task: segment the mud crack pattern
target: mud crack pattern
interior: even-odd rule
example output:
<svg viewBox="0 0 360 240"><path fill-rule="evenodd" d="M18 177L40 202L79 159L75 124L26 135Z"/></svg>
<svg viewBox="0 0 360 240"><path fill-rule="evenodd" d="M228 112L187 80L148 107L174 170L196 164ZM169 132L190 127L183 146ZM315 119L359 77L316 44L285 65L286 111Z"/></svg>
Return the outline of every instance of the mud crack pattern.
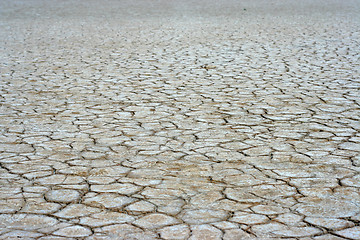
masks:
<svg viewBox="0 0 360 240"><path fill-rule="evenodd" d="M330 240L360 238L360 64L360 1L262 1L189 1L112 1L81 1L2 0L0 4L1 67L0 100L0 239L85 239L89 240L124 239L192 239L206 240L267 239Z"/></svg>

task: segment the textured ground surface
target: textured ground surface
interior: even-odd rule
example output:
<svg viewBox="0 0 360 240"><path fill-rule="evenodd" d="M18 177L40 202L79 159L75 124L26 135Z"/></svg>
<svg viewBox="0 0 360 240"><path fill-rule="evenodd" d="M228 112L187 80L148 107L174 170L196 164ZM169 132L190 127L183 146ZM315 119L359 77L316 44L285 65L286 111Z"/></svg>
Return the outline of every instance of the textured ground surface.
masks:
<svg viewBox="0 0 360 240"><path fill-rule="evenodd" d="M360 1L103 1L19 1L1 0L0 5L1 69L0 92L0 239L193 239L302 239L360 239L360 32Z"/></svg>

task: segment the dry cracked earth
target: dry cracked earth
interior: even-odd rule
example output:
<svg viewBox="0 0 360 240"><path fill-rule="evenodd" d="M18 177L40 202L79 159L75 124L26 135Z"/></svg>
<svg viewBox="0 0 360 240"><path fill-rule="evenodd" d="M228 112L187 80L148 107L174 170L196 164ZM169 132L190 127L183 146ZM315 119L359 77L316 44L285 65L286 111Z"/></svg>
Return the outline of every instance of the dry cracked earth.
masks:
<svg viewBox="0 0 360 240"><path fill-rule="evenodd" d="M325 240L360 239L360 0L335 1L242 0L208 1L123 0L85 1L1 0L0 5L0 67L0 239L81 239L92 240L121 239L178 239L203 240L272 239Z"/></svg>

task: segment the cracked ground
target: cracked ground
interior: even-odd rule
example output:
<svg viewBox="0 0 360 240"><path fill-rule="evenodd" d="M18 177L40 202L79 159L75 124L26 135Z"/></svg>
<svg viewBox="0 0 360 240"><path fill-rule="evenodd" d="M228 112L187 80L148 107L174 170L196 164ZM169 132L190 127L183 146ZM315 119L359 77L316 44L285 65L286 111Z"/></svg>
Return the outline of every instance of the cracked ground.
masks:
<svg viewBox="0 0 360 240"><path fill-rule="evenodd" d="M0 8L0 239L78 239L95 240L118 239L178 239L205 240L270 239L325 240L360 239L360 4L358 0L337 1L233 0L218 1L128 0L80 1L1 0Z"/></svg>

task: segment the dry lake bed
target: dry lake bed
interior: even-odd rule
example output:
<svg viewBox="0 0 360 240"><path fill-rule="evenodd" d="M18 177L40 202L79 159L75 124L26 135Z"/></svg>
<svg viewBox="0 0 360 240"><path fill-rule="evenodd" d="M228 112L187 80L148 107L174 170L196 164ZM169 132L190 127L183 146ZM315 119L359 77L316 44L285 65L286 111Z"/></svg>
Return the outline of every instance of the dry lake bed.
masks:
<svg viewBox="0 0 360 240"><path fill-rule="evenodd" d="M114 239L135 240L167 239L214 240L266 239L319 240L360 239L360 0L307 0L301 1L279 0L208 1L142 0L134 1L96 0L1 0L0 8L0 239L37 239L41 240L72 239L101 240Z"/></svg>

